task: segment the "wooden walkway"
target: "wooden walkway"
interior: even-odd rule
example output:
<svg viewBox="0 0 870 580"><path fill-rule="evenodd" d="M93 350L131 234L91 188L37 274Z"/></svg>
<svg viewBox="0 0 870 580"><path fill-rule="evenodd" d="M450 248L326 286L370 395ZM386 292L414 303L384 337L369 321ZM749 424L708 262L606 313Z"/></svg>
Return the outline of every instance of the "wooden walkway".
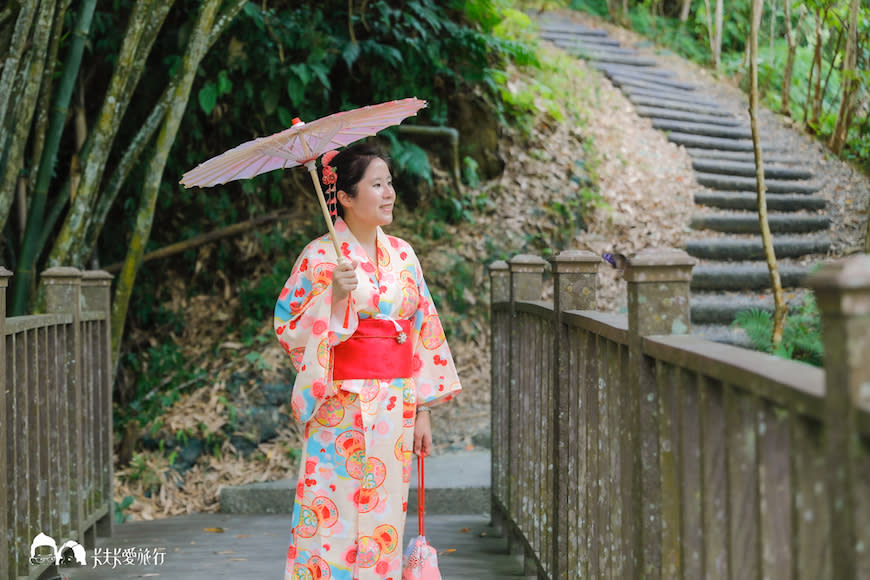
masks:
<svg viewBox="0 0 870 580"><path fill-rule="evenodd" d="M115 526L113 537L98 539L96 551L89 550L87 556L88 567L78 568L60 568L57 580L118 580L136 578L158 578L162 580L210 580L218 578L270 580L282 578L284 559L288 545L289 515L195 514L145 522L133 522ZM521 556L509 556L507 542L490 524L488 515L429 515L426 523L427 539L438 551L443 580L492 580L508 578L524 578ZM409 514L403 548L417 532L416 515ZM162 562L144 564L141 560L154 557L155 553ZM100 564L94 567L94 555Z"/></svg>

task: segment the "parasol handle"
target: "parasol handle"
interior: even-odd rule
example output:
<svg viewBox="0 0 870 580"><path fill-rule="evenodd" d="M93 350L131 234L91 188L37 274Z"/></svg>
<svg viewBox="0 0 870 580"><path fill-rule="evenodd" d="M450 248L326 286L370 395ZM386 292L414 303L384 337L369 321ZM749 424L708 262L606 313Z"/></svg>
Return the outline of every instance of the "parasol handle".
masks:
<svg viewBox="0 0 870 580"><path fill-rule="evenodd" d="M315 166L315 161L313 160L306 163L305 165L309 172L314 183L318 199L329 231L330 237L335 249L338 261L342 256L337 240L337 236L333 224L325 199Z"/></svg>
<svg viewBox="0 0 870 580"><path fill-rule="evenodd" d="M421 453L418 457L418 531L420 536L425 536L425 526L424 522L425 518L425 502L424 471L424 457Z"/></svg>

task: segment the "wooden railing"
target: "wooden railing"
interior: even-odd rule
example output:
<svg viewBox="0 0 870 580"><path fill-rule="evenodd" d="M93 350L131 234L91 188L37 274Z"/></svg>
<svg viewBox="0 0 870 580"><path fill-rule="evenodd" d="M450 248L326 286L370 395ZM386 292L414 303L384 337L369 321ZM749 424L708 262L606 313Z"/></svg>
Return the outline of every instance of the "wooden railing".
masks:
<svg viewBox="0 0 870 580"><path fill-rule="evenodd" d="M70 540L92 548L96 535L110 535L113 514L110 289L111 276L104 272L82 272L73 268L53 268L43 272L42 282L45 286L46 314L6 318L6 290L11 272L0 267L0 399L0 571L0 578L35 578L51 567L51 548L38 550L35 559L30 552L36 536L41 533L53 539L59 549Z"/></svg>
<svg viewBox="0 0 870 580"><path fill-rule="evenodd" d="M564 252L550 260L555 304L540 302L545 261L530 255L492 264L492 508L494 521L505 529L513 549L525 555L528 571L542 578L624 578L629 579L762 578L835 579L870 578L870 346L870 256L860 256L826 266L809 280L822 313L826 370L690 335L689 290L693 260L681 250L640 251L626 265L628 316L593 312L598 256L588 252Z"/></svg>

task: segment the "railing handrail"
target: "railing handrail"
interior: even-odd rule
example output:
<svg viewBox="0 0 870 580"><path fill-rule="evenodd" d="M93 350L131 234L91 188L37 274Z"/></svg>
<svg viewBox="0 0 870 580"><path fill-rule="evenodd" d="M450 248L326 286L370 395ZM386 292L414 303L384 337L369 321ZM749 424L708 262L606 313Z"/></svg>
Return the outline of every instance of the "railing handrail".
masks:
<svg viewBox="0 0 870 580"><path fill-rule="evenodd" d="M794 411L821 420L825 391L825 369L780 357L727 344L713 342L700 337L689 335L662 335L644 337L644 352L653 358L704 374L710 377L729 384Z"/></svg>
<svg viewBox="0 0 870 580"><path fill-rule="evenodd" d="M73 268L50 268L41 274L47 312L6 318L6 291L12 272L0 267L0 464L6 467L0 477L0 578L36 578L55 566L56 561L49 553L31 557L32 544L40 533L52 538L59 547L71 540L91 549L97 535L110 535L113 516L111 338L110 274L100 271L83 272Z"/></svg>
<svg viewBox="0 0 870 580"><path fill-rule="evenodd" d="M866 521L870 489L861 477L870 461L866 438L870 436L870 295L870 256L858 256L829 264L808 280L821 310L826 370L689 335L689 290L693 260L681 251L664 249L643 251L627 260L628 314L594 313L598 255L573 251L552 258L553 302L540 301L546 262L528 254L490 265L492 288L492 389L506 396L493 397L493 521L505 527L512 549L521 551L541 578L608 577L674 578L710 576L849 578L870 567L870 558L862 547L870 544L870 528Z"/></svg>

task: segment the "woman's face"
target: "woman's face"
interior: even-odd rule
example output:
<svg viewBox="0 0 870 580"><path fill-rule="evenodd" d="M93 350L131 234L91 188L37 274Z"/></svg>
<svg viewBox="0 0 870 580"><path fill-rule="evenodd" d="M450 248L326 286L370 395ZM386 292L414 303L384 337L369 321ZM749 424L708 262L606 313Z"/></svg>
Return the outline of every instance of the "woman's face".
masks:
<svg viewBox="0 0 870 580"><path fill-rule="evenodd" d="M368 166L362 178L357 186L357 195L352 198L343 192L339 192L339 200L344 207L344 218L349 224L370 227L389 225L393 219L393 209L396 196L389 169L385 161L379 158L374 158Z"/></svg>

